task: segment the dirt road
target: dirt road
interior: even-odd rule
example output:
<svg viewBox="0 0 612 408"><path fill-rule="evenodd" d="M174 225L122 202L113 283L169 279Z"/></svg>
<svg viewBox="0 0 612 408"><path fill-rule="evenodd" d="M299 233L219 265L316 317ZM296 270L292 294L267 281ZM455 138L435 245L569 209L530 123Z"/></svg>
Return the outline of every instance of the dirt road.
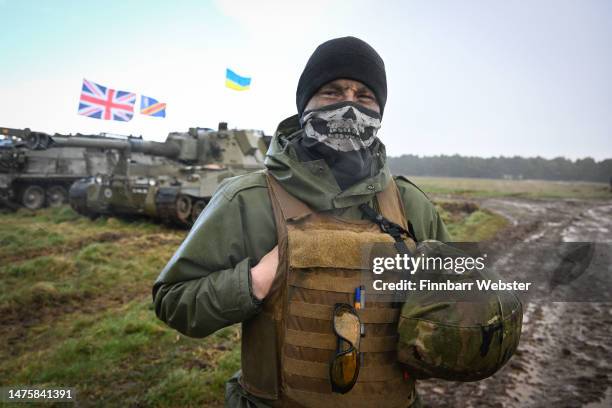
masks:
<svg viewBox="0 0 612 408"><path fill-rule="evenodd" d="M606 302L558 302L552 296L526 303L522 336L517 353L504 368L491 378L476 383L458 383L433 380L419 382L418 388L425 406L438 407L612 407L612 297ZM480 205L503 215L510 220L512 226L498 235L492 244L505 254L498 262L521 256L527 245L551 242L612 242L612 201L591 201L569 200L540 201L495 198L483 200ZM609 285L612 278L610 250L600 250L598 254L608 266L605 285ZM526 269L533 273L538 265Z"/></svg>

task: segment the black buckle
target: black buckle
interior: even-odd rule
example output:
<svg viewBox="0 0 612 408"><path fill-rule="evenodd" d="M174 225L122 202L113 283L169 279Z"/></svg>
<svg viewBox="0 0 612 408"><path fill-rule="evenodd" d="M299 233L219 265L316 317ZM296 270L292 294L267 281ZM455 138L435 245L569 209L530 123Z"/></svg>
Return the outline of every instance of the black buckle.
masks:
<svg viewBox="0 0 612 408"><path fill-rule="evenodd" d="M416 241L416 238L413 232L410 223L409 226L409 230L408 231L399 225L390 221L383 216L372 209L368 204L364 203L365 204L358 205L363 214L369 219L379 225L381 231L388 234L392 236L396 242L403 242L402 233ZM402 246L406 247L405 244Z"/></svg>
<svg viewBox="0 0 612 408"><path fill-rule="evenodd" d="M384 219L380 219L382 220L379 220L379 226L382 232L391 234L391 229L392 227L388 220Z"/></svg>

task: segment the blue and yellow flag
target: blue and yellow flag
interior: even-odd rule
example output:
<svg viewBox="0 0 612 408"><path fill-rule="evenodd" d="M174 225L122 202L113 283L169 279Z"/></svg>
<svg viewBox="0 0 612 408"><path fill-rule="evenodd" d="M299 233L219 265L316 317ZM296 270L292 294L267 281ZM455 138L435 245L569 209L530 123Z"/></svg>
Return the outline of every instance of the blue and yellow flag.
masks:
<svg viewBox="0 0 612 408"><path fill-rule="evenodd" d="M166 103L159 103L156 99L142 95L141 96L141 103L140 112L141 114L156 117L161 117L165 118L166 114Z"/></svg>
<svg viewBox="0 0 612 408"><path fill-rule="evenodd" d="M228 88L240 91L247 90L250 88L251 78L239 76L234 72L228 68L226 71L226 79L225 83Z"/></svg>

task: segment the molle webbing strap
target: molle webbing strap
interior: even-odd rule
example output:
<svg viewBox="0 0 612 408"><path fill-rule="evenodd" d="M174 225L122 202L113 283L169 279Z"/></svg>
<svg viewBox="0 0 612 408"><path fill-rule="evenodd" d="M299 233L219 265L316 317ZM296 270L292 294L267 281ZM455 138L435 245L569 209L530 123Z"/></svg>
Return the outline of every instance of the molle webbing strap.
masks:
<svg viewBox="0 0 612 408"><path fill-rule="evenodd" d="M288 387L287 388L295 399L288 406L314 406L323 407L327 406L337 408L368 408L381 406L384 401L384 406L408 408L412 406L416 398L416 393L412 392L409 396L393 393L386 393L382 394L374 392L370 389L361 389L360 385L365 383L357 383L351 392L359 395L358 400L352 399L343 400L339 394L331 394L331 389L328 394L320 394L322 393L295 389ZM400 387L406 387L406 385L399 380L389 381L389 386L396 389Z"/></svg>
<svg viewBox="0 0 612 408"><path fill-rule="evenodd" d="M291 329L286 330L285 342L290 345L327 350L335 350L337 346L337 336L333 333L321 333L309 332ZM393 351L397 349L398 338L396 335L375 337L367 335L360 340L359 352L380 352Z"/></svg>
<svg viewBox="0 0 612 408"><path fill-rule="evenodd" d="M284 357L283 366L287 373L308 377L329 380L329 372L330 366L328 362L323 363L319 362L300 360L288 357ZM376 366L365 368L360 372L357 382L386 381L398 378L402 373L398 373L395 365L387 366Z"/></svg>
<svg viewBox="0 0 612 408"><path fill-rule="evenodd" d="M278 202L282 213L285 220L299 219L314 212L307 206L307 205L293 196L284 189L273 176L266 172L266 176L271 192Z"/></svg>
<svg viewBox="0 0 612 408"><path fill-rule="evenodd" d="M288 276L288 284L295 287L333 292L346 293L354 293L356 287L360 285L360 281L359 276L353 277L336 277L326 276L310 272L309 274L299 274L295 273Z"/></svg>
<svg viewBox="0 0 612 408"><path fill-rule="evenodd" d="M289 305L289 313L294 316L303 317L321 320L332 320L334 306L328 305L306 303L297 301L291 301ZM398 321L399 314L400 310L395 308L368 308L366 309L358 309L357 312L362 323L394 323Z"/></svg>

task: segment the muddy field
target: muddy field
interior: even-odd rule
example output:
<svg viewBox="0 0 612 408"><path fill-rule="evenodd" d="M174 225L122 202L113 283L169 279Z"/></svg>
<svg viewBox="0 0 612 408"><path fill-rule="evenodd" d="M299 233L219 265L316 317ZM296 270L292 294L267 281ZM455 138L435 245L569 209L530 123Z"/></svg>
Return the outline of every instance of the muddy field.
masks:
<svg viewBox="0 0 612 408"><path fill-rule="evenodd" d="M564 302L552 295L525 304L523 332L517 353L504 368L491 378L476 383L457 383L431 380L419 382L419 390L425 406L436 407L603 407L612 407L612 298L607 302ZM603 243L612 241L612 201L554 200L533 200L500 198L480 199L480 205L503 215L511 222L512 226L500 232L492 241L492 246L503 251L507 257L519 257L525 250L525 246L542 243L586 241ZM598 254L605 257L609 270L611 253ZM537 273L538 268L529 268L530 272Z"/></svg>
<svg viewBox="0 0 612 408"><path fill-rule="evenodd" d="M237 325L226 328L204 339L190 339L167 327L155 317L151 304L151 283L181 242L186 232L143 221L131 222L113 218L101 218L94 221L79 216L68 208L0 214L0 344L0 385L71 386L78 391L79 406L147 406L165 407L188 406L222 407L225 382L240 366L240 331ZM438 381L420 381L418 385L425 407L612 407L612 303L555 303L546 298L526 303L524 330L517 355L495 376L477 383L453 383ZM612 201L598 200L458 197L454 194L435 198L455 239L488 241L492 251L506 255L501 260L521 255L531 244L545 242L584 241L612 242ZM527 273L539 268L523 268Z"/></svg>

